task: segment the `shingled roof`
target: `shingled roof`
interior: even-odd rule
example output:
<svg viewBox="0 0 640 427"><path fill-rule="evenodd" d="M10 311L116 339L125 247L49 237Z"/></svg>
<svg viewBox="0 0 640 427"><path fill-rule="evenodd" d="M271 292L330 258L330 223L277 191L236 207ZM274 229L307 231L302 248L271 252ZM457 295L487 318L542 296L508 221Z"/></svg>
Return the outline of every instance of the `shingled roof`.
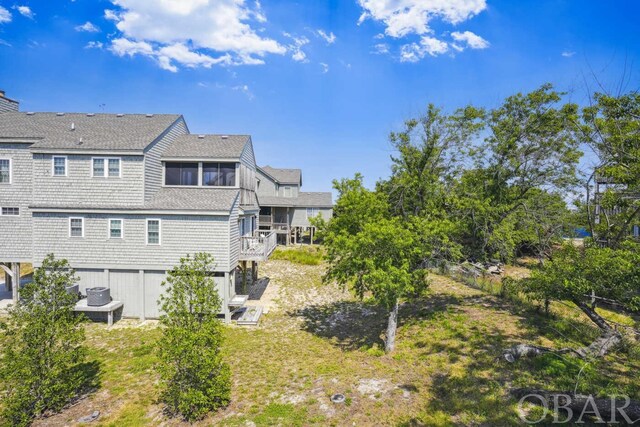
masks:
<svg viewBox="0 0 640 427"><path fill-rule="evenodd" d="M289 169L275 168L268 166L260 167L261 170L280 184L292 184L301 185L302 174L300 169Z"/></svg>
<svg viewBox="0 0 640 427"><path fill-rule="evenodd" d="M139 114L98 114L76 113L45 113L5 112L0 114L0 140L23 139L34 139L33 149L89 150L124 151L142 151L182 116L174 114L155 114L151 115Z"/></svg>
<svg viewBox="0 0 640 427"><path fill-rule="evenodd" d="M303 207L333 208L332 197L332 193L328 192L300 192L297 197L258 196L259 202L261 206L294 207Z"/></svg>
<svg viewBox="0 0 640 427"><path fill-rule="evenodd" d="M231 159L239 159L246 145L250 140L250 136L246 135L199 135L190 134L178 136L165 151L162 158L192 158Z"/></svg>
<svg viewBox="0 0 640 427"><path fill-rule="evenodd" d="M230 211L239 195L239 189L193 188L181 187L179 188L162 188L144 205L145 209L156 210L212 211Z"/></svg>

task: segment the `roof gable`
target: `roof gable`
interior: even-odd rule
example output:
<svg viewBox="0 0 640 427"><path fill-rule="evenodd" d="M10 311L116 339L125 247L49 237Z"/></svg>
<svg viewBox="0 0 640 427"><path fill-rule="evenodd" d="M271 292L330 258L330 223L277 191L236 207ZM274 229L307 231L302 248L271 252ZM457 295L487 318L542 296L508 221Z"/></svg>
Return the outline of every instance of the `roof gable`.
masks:
<svg viewBox="0 0 640 427"><path fill-rule="evenodd" d="M98 114L76 113L42 113L7 112L0 114L0 140L21 139L34 139L32 150L72 150L87 151L94 150L117 151L142 151L159 137L178 120L183 120L182 115L170 114Z"/></svg>
<svg viewBox="0 0 640 427"><path fill-rule="evenodd" d="M187 134L176 137L169 147L163 153L162 158L219 159L240 159L251 138L247 135L203 135Z"/></svg>

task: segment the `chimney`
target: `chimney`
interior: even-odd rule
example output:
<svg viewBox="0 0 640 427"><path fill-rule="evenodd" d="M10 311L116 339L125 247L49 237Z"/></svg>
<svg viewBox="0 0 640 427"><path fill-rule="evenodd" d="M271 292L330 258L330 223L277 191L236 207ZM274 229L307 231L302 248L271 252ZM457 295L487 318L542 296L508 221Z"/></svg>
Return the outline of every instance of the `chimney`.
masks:
<svg viewBox="0 0 640 427"><path fill-rule="evenodd" d="M8 111L19 111L19 103L16 101L6 97L5 95L5 91L0 89L0 113Z"/></svg>

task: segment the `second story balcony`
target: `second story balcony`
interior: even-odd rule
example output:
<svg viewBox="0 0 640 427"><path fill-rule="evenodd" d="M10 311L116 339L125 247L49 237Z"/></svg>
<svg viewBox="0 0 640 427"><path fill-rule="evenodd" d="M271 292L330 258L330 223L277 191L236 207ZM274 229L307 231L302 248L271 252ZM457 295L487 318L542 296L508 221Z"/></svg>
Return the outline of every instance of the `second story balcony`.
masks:
<svg viewBox="0 0 640 427"><path fill-rule="evenodd" d="M277 234L273 231L256 231L253 236L242 236L240 239L240 255L239 259L242 261L266 261L275 249L277 245Z"/></svg>

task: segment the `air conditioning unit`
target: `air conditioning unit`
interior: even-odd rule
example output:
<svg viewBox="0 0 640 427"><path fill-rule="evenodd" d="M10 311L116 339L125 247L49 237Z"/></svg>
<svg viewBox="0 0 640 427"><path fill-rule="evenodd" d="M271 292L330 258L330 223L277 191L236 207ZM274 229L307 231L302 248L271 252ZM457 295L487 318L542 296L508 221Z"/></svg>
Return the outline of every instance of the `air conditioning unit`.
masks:
<svg viewBox="0 0 640 427"><path fill-rule="evenodd" d="M110 289L106 287L96 287L92 288L86 288L87 298L87 306L102 306L107 304L111 302Z"/></svg>

